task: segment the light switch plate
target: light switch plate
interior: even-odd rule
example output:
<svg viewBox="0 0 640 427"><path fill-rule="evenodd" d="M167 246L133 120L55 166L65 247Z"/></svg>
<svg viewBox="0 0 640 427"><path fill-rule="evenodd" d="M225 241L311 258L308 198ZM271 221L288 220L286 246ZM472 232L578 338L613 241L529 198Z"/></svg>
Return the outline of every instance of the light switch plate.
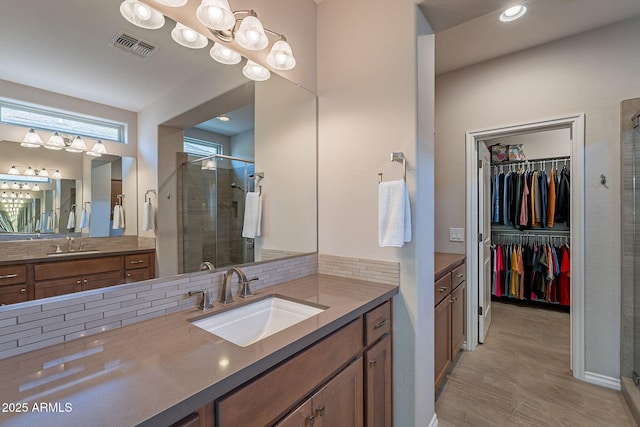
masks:
<svg viewBox="0 0 640 427"><path fill-rule="evenodd" d="M464 240L464 229L462 228L450 228L450 241L455 242L463 242Z"/></svg>

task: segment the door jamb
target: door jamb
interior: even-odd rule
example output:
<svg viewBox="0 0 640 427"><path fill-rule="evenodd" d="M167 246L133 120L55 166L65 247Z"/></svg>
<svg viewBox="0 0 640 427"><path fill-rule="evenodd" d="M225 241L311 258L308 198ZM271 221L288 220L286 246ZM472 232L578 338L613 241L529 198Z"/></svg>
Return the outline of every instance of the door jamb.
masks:
<svg viewBox="0 0 640 427"><path fill-rule="evenodd" d="M536 131L569 128L571 132L571 177L570 186L571 198L570 202L571 244L571 310L570 317L571 355L570 362L574 378L585 380L585 294L584 277L585 255L585 226L584 185L585 181L584 160L585 130L585 115L581 113L552 119L497 128L466 132L466 241L468 290L466 350L474 350L478 344L478 307L479 303L478 286L479 265L478 240L479 227L478 220L478 161L477 145L481 140Z"/></svg>

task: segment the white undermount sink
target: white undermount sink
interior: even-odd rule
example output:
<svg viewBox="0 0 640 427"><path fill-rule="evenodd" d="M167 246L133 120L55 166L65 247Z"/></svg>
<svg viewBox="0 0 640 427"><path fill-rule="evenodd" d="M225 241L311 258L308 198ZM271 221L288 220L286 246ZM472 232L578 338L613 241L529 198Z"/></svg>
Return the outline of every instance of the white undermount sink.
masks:
<svg viewBox="0 0 640 427"><path fill-rule="evenodd" d="M239 346L245 347L263 339L324 311L327 307L307 303L302 301L298 302L278 296L272 296L197 320L190 320L193 324L205 330Z"/></svg>

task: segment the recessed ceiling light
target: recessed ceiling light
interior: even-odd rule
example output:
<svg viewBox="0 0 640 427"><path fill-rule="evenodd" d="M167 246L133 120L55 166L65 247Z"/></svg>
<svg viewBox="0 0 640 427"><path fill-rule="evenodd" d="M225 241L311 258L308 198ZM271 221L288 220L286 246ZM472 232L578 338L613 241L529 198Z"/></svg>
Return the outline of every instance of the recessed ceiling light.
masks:
<svg viewBox="0 0 640 427"><path fill-rule="evenodd" d="M502 12L499 19L503 22L510 22L518 19L522 17L527 11L527 7L524 5L517 5L509 8Z"/></svg>
<svg viewBox="0 0 640 427"><path fill-rule="evenodd" d="M226 122L230 121L230 117L226 116L219 116L215 118L218 119L220 121Z"/></svg>

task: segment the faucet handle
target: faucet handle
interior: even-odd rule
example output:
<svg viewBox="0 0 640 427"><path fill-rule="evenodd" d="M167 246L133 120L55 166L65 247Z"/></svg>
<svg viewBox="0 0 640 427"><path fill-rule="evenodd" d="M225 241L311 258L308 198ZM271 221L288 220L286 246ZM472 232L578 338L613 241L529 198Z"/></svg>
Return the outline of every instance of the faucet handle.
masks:
<svg viewBox="0 0 640 427"><path fill-rule="evenodd" d="M56 248L55 253L61 253L62 251L59 244L51 244L50 246L54 247Z"/></svg>
<svg viewBox="0 0 640 427"><path fill-rule="evenodd" d="M239 295L242 298L247 298L253 295L253 294L250 287L250 282L259 280L259 276L258 278L257 276L242 282L242 289Z"/></svg>

